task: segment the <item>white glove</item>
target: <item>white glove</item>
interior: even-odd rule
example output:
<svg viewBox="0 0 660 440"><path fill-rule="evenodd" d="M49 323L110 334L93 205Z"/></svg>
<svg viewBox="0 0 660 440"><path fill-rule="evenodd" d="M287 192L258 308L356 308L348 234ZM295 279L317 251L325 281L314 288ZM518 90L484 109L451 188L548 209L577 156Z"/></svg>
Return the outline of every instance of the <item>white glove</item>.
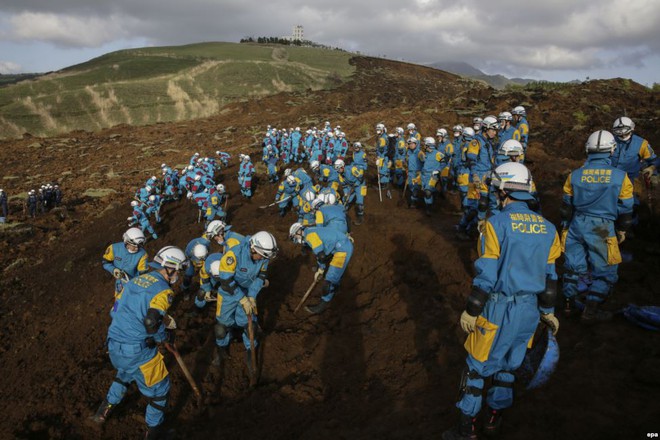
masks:
<svg viewBox="0 0 660 440"><path fill-rule="evenodd" d="M323 278L325 271L324 269L318 268L314 275L314 281L317 282L321 280Z"/></svg>
<svg viewBox="0 0 660 440"><path fill-rule="evenodd" d="M477 317L476 316L472 316L467 313L467 311L463 311L460 318L460 324L462 328L466 333L470 333L476 330L476 321Z"/></svg>
<svg viewBox="0 0 660 440"><path fill-rule="evenodd" d="M215 295L210 291L205 293L204 298L205 302L216 302L217 300L217 296Z"/></svg>
<svg viewBox="0 0 660 440"><path fill-rule="evenodd" d="M618 244L620 244L624 242L625 241L626 233L625 231L618 231L616 232Z"/></svg>
<svg viewBox="0 0 660 440"><path fill-rule="evenodd" d="M655 166L652 165L642 169L641 174L642 174L644 178L649 179L653 174L655 170Z"/></svg>
<svg viewBox="0 0 660 440"><path fill-rule="evenodd" d="M351 243L354 243L354 238L349 234L348 233L348 238Z"/></svg>
<svg viewBox="0 0 660 440"><path fill-rule="evenodd" d="M548 326L552 331L553 335L556 335L558 331L559 327L559 322L557 318L555 317L554 313L549 313L545 314L541 314L540 318L542 322Z"/></svg>
<svg viewBox="0 0 660 440"><path fill-rule="evenodd" d="M190 191L188 191L186 195L186 196L188 199L192 199L193 197L193 193Z"/></svg>
<svg viewBox="0 0 660 440"><path fill-rule="evenodd" d="M486 219L479 219L478 222L477 228L479 232L483 234L485 231L485 229Z"/></svg>
<svg viewBox="0 0 660 440"><path fill-rule="evenodd" d="M247 316L248 315L256 315L257 313L256 298L245 296L240 301L240 303L244 310Z"/></svg>
<svg viewBox="0 0 660 440"><path fill-rule="evenodd" d="M113 275L115 279L123 279L125 275L125 272L118 268L114 268L116 269L113 269Z"/></svg>
<svg viewBox="0 0 660 440"><path fill-rule="evenodd" d="M163 319L163 324L165 328L169 330L173 330L177 328L175 320L169 315L166 314Z"/></svg>
<svg viewBox="0 0 660 440"><path fill-rule="evenodd" d="M263 284L262 288L267 288L269 285L270 284L268 279L265 279Z"/></svg>

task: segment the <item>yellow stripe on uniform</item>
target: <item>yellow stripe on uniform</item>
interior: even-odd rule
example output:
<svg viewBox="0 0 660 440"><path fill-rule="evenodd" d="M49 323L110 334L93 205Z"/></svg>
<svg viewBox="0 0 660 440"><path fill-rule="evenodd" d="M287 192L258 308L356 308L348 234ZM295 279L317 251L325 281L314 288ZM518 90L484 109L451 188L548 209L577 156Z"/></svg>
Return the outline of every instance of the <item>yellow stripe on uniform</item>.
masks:
<svg viewBox="0 0 660 440"><path fill-rule="evenodd" d="M163 360L163 355L158 351L155 356L144 364L139 367L143 375L145 380L145 384L150 387L160 382L169 375L168 371Z"/></svg>
<svg viewBox="0 0 660 440"><path fill-rule="evenodd" d="M336 252L333 256L333 257L329 265L340 269L344 267L345 262L347 254L346 252Z"/></svg>
<svg viewBox="0 0 660 440"><path fill-rule="evenodd" d="M320 238L316 232L311 232L305 236L305 240L309 243L311 248L313 249L317 249L317 248L322 246L323 244L322 240Z"/></svg>
<svg viewBox="0 0 660 440"><path fill-rule="evenodd" d="M174 294L171 289L167 289L160 292L154 296L150 302L149 308L153 308L165 312L169 309L170 303L170 296Z"/></svg>
<svg viewBox="0 0 660 440"><path fill-rule="evenodd" d="M555 231L555 236L552 244L550 250L547 262L549 264L554 264L556 259L561 255L562 249L561 241L558 235Z"/></svg>
<svg viewBox="0 0 660 440"><path fill-rule="evenodd" d="M486 221L485 227L484 240L484 250L482 258L498 259L500 255L500 246L498 238L496 233L492 225L489 221Z"/></svg>
<svg viewBox="0 0 660 440"><path fill-rule="evenodd" d="M236 268L236 257L233 251L229 251L220 259L220 265L219 272L222 273L222 272L229 273L234 273Z"/></svg>
<svg viewBox="0 0 660 440"><path fill-rule="evenodd" d="M317 210L315 216L315 221L316 225L321 226L324 224L324 220L323 213L319 210Z"/></svg>
<svg viewBox="0 0 660 440"><path fill-rule="evenodd" d="M569 174L564 184L563 189L564 194L572 197L573 195L573 190L572 186L571 177L572 174Z"/></svg>
<svg viewBox="0 0 660 440"><path fill-rule="evenodd" d="M226 242L226 244L228 248L232 248L239 244L240 244L240 240L239 240L235 238L229 238Z"/></svg>
<svg viewBox="0 0 660 440"><path fill-rule="evenodd" d="M113 262L114 258L113 247L112 245L109 245L106 250L103 256L103 259L109 262Z"/></svg>
<svg viewBox="0 0 660 440"><path fill-rule="evenodd" d="M139 261L137 267L137 271L140 273L146 272L148 269L148 255L145 253L141 259Z"/></svg>
<svg viewBox="0 0 660 440"><path fill-rule="evenodd" d="M619 195L619 199L624 200L629 199L633 197L633 186L630 180L627 175L625 175L622 184L621 190Z"/></svg>

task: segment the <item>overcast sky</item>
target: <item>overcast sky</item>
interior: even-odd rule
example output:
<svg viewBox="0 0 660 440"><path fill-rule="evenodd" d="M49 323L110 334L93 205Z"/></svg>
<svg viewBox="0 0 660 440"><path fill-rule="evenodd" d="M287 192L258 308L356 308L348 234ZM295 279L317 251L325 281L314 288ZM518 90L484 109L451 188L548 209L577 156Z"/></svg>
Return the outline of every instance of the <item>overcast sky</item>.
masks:
<svg viewBox="0 0 660 440"><path fill-rule="evenodd" d="M316 42L370 55L424 64L442 61L464 61L490 74L558 81L622 77L650 86L660 81L660 0L547 0L535 2L516 0L378 0L315 0L157 0L0 0L0 73L42 72L60 69L118 49L148 46L175 45L209 41L237 42L244 36L289 36L294 25L304 25L305 38Z"/></svg>

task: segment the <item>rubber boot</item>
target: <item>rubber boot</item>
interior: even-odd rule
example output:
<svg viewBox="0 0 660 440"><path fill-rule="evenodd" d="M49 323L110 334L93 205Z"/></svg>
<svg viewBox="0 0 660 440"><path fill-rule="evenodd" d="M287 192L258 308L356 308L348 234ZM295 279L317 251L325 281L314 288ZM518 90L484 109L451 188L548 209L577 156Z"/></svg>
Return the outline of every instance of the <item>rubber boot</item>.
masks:
<svg viewBox="0 0 660 440"><path fill-rule="evenodd" d="M593 323L607 321L611 319L614 313L607 311L601 310L600 307L601 303L593 300L587 300L584 311L583 312L581 318L582 321L588 323Z"/></svg>
<svg viewBox="0 0 660 440"><path fill-rule="evenodd" d="M329 302L328 302L321 300L318 304L311 306L306 306L305 309L308 313L313 314L320 314L326 310L329 306Z"/></svg>
<svg viewBox="0 0 660 440"><path fill-rule="evenodd" d="M576 315L578 311L576 307L575 298L576 297L564 297L565 302L564 304L564 308L563 312L566 317L568 317Z"/></svg>
<svg viewBox="0 0 660 440"><path fill-rule="evenodd" d="M430 217L432 216L431 209L431 205L429 204L425 204L425 212L426 216Z"/></svg>
<svg viewBox="0 0 660 440"><path fill-rule="evenodd" d="M147 440L170 440L175 438L175 429L166 429L161 425L153 427L148 427L147 431L146 431L144 439Z"/></svg>
<svg viewBox="0 0 660 440"><path fill-rule="evenodd" d="M495 410L488 407L486 413L486 418L484 422L482 430L484 435L489 436L495 436L499 434L501 429L502 417L502 410Z"/></svg>
<svg viewBox="0 0 660 440"><path fill-rule="evenodd" d="M279 212L280 217L284 217L286 214L286 208L281 208L280 207Z"/></svg>
<svg viewBox="0 0 660 440"><path fill-rule="evenodd" d="M229 356L228 347L221 347L216 345L215 349L214 356L211 362L214 367L221 367L225 359L227 359L231 356Z"/></svg>
<svg viewBox="0 0 660 440"><path fill-rule="evenodd" d="M90 417L90 420L96 423L101 424L105 422L110 415L116 405L111 404L105 399L104 399L93 416Z"/></svg>
<svg viewBox="0 0 660 440"><path fill-rule="evenodd" d="M461 413L458 425L442 433L442 440L476 440L477 438L475 424L476 418Z"/></svg>

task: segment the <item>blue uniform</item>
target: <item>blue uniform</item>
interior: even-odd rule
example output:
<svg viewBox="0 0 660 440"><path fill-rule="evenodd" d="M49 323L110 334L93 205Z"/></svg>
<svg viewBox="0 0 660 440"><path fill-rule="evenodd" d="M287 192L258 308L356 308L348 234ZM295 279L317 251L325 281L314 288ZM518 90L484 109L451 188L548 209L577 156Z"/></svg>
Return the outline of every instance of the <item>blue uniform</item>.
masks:
<svg viewBox="0 0 660 440"><path fill-rule="evenodd" d="M528 144L530 127L525 115L524 117L523 115L516 125L516 129L517 129L520 135L520 141L523 147L525 154L528 146Z"/></svg>
<svg viewBox="0 0 660 440"><path fill-rule="evenodd" d="M251 349L250 342L247 332L248 317L239 302L245 295L256 299L267 277L268 259L253 260L250 253L249 235L244 241L237 246L227 251L220 260L219 280L216 315L216 344L221 347L225 347L229 345L231 338L231 330L235 327L242 328L242 338L246 349ZM256 316L252 319L256 321Z"/></svg>
<svg viewBox="0 0 660 440"><path fill-rule="evenodd" d="M304 230L303 239L304 243L311 248L317 258L318 267L325 270L325 280L329 284L329 288L322 297L323 301L327 302L331 301L337 291L340 282L349 262L353 252L353 245L346 234L332 227L311 227Z"/></svg>
<svg viewBox="0 0 660 440"><path fill-rule="evenodd" d="M498 213L487 220L482 238L480 256L475 263L476 275L472 285L490 295L476 323L476 331L470 333L465 343L468 354L466 362L470 372L467 379L467 390L456 405L465 414L474 418L481 408L484 378L494 376L493 384L487 393L487 402L491 409L499 410L510 407L513 402L513 372L521 365L528 345L539 323L540 313L551 313L554 309L540 308L537 299L538 294L545 292L547 280L556 280L555 261L560 255L560 243L555 227L548 221L528 208L525 202L511 202Z"/></svg>
<svg viewBox="0 0 660 440"><path fill-rule="evenodd" d="M254 173L254 169L252 164L250 160L246 161L242 161L239 168L238 177L239 184L241 188L241 194L245 197L250 198L252 195L252 188L251 184L252 176Z"/></svg>
<svg viewBox="0 0 660 440"><path fill-rule="evenodd" d="M397 137L396 145L394 155L394 175L393 179L395 184L400 187L404 185L405 179L405 166L407 150L406 143L402 136Z"/></svg>
<svg viewBox="0 0 660 440"><path fill-rule="evenodd" d="M436 191L436 185L440 177L441 170L446 166L445 160L445 156L442 152L432 149L431 151L426 153L424 163L421 172L421 182L424 193L424 200L426 205L429 206L433 204L433 196Z"/></svg>
<svg viewBox="0 0 660 440"><path fill-rule="evenodd" d="M315 225L318 226L333 228L342 233L347 234L349 230L346 214L342 205L334 205L324 204L317 209L315 213Z"/></svg>
<svg viewBox="0 0 660 440"><path fill-rule="evenodd" d="M131 279L140 274L147 272L148 268L147 264L148 254L143 248L139 248L137 252L133 253L128 252L126 246L122 241L108 246L103 256L103 268L112 275L115 268L119 269L126 274L125 279L117 279L115 282L115 296L122 290L124 283L126 283Z"/></svg>
<svg viewBox="0 0 660 440"><path fill-rule="evenodd" d="M166 340L166 332L162 323L156 328L154 333L149 333L145 327L144 320L149 309L154 309L161 317L165 315L171 304L173 293L168 283L159 272L149 272L133 279L125 285L118 297L113 308L112 321L108 331L108 350L111 362L117 370L117 375L108 392L106 398L110 404L117 405L123 398L130 382L136 382L139 390L149 401L145 415L146 423L150 428L160 425L164 419L164 412L170 387L169 374L163 359L155 344ZM150 344L147 339L153 339Z"/></svg>
<svg viewBox="0 0 660 440"><path fill-rule="evenodd" d="M7 197L5 193L4 192L0 192L0 207L1 211L0 222L4 223L8 213Z"/></svg>
<svg viewBox="0 0 660 440"><path fill-rule="evenodd" d="M298 193L299 195L301 188L301 184L300 180L296 178L295 183L291 183L286 179L279 184L277 192L275 196L275 201L278 202L278 207L282 213L290 203L293 205L293 200Z"/></svg>
<svg viewBox="0 0 660 440"><path fill-rule="evenodd" d="M278 170L277 167L277 163L279 159L279 151L276 146L269 145L263 148L263 155L262 160L267 166L269 181L272 182L279 180L279 178L277 175Z"/></svg>
<svg viewBox="0 0 660 440"><path fill-rule="evenodd" d="M565 273L563 277L563 293L566 298L572 298L578 293L578 279L587 277L590 271L592 282L587 297L588 301L604 302L618 278L617 269L621 259L615 228L615 221L619 216L632 214L633 204L633 187L625 172L612 166L608 153L590 154L584 166L572 172L568 177L564 185L564 203L573 208L573 216L562 232L562 240L565 250Z"/></svg>
<svg viewBox="0 0 660 440"><path fill-rule="evenodd" d="M200 271L204 264L205 260L195 257L193 251L194 247L199 244L203 246L207 249L207 257L210 252L211 243L205 234L200 237L192 239L187 245L184 252L190 264L186 268L182 284L182 290L189 290L191 286L192 280L195 274L199 274Z"/></svg>
<svg viewBox="0 0 660 440"><path fill-rule="evenodd" d="M377 156L380 157L386 156L388 152L389 140L387 133L384 132L379 135L377 135L375 147Z"/></svg>

